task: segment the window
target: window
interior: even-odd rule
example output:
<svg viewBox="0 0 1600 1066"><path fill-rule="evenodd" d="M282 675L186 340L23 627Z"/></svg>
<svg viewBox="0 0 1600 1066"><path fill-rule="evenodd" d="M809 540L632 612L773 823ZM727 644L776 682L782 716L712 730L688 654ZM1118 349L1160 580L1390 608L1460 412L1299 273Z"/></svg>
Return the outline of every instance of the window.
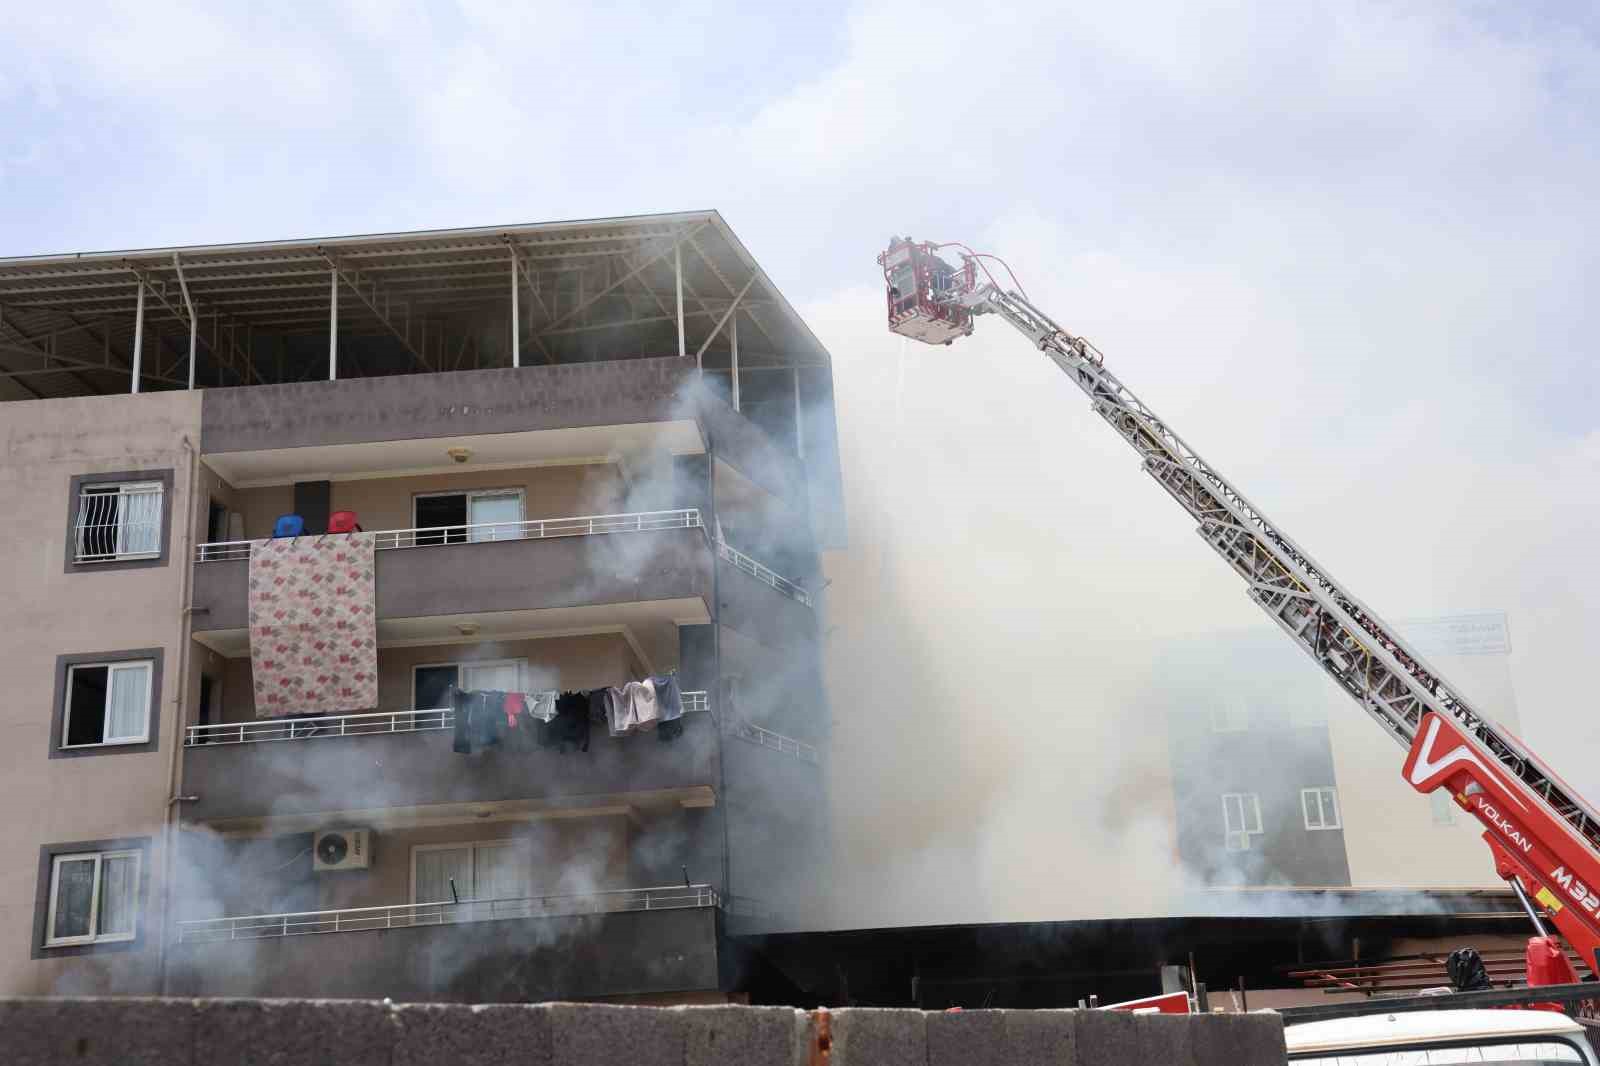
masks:
<svg viewBox="0 0 1600 1066"><path fill-rule="evenodd" d="M504 840L473 844L419 845L412 848L412 903L425 903L524 898L531 894L531 856L527 847L518 842Z"/></svg>
<svg viewBox="0 0 1600 1066"><path fill-rule="evenodd" d="M1251 845L1250 837L1263 834L1259 800L1256 794L1233 793L1222 795L1225 829L1225 841L1227 850L1234 851L1250 850Z"/></svg>
<svg viewBox="0 0 1600 1066"><path fill-rule="evenodd" d="M413 710L435 710L449 707L448 692L451 685L466 690L525 691L523 680L527 672L526 660L514 659L423 665L413 667Z"/></svg>
<svg viewBox="0 0 1600 1066"><path fill-rule="evenodd" d="M149 729L153 666L149 660L124 662L75 664L67 667L65 704L62 718L61 747L70 748L144 743L150 740Z"/></svg>
<svg viewBox="0 0 1600 1066"><path fill-rule="evenodd" d="M1448 788L1441 788L1429 793L1433 824L1439 826L1447 826L1456 824L1456 814L1457 806Z"/></svg>
<svg viewBox="0 0 1600 1066"><path fill-rule="evenodd" d="M519 489L417 495L414 499L414 521L417 529L435 531L416 535L418 545L516 539L522 536L520 524L524 521L523 492Z"/></svg>
<svg viewBox="0 0 1600 1066"><path fill-rule="evenodd" d="M109 562L158 558L161 554L164 487L161 481L85 484L80 487L74 528L75 544L74 561L78 563Z"/></svg>
<svg viewBox="0 0 1600 1066"><path fill-rule="evenodd" d="M1337 789L1330 787L1301 789L1301 797L1305 828L1309 830L1335 830L1341 828L1341 822L1337 799Z"/></svg>
<svg viewBox="0 0 1600 1066"><path fill-rule="evenodd" d="M44 946L53 947L133 940L137 933L138 904L142 851L123 850L54 855L51 866L48 913L45 928Z"/></svg>

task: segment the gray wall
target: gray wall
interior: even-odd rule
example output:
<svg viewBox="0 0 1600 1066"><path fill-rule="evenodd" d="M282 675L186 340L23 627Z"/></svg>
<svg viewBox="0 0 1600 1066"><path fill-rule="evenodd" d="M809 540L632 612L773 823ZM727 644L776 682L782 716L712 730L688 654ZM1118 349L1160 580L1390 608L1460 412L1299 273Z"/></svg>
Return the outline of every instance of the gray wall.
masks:
<svg viewBox="0 0 1600 1066"><path fill-rule="evenodd" d="M620 603L696 597L711 603L711 553L702 530L685 529L656 532L418 547L377 552L375 573L377 617L384 619ZM248 561L196 562L193 592L196 631L245 628L248 623Z"/></svg>
<svg viewBox="0 0 1600 1066"><path fill-rule="evenodd" d="M281 1066L411 1066L614 1066L802 1066L826 1060L836 1066L1113 1066L1282 1066L1286 1056L1282 1023L1276 1015L1153 1016L1101 1011L968 1011L955 1014L873 1009L803 1012L781 1007L638 1007L572 1004L484 1007L362 1002L83 999L79 1000L0 1000L0 1031L7 1033L10 1062L32 1066L70 1062L82 1066L153 1062L169 1066L213 1066L270 1061Z"/></svg>
<svg viewBox="0 0 1600 1066"><path fill-rule="evenodd" d="M678 394L693 377L693 366L668 358L364 378L204 390L201 452L216 453L648 422L690 417Z"/></svg>

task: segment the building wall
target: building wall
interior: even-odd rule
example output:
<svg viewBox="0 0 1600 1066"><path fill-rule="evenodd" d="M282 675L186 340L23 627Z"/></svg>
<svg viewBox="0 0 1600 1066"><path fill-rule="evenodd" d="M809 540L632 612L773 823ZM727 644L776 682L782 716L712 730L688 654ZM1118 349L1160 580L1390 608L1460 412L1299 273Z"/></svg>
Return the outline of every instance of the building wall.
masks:
<svg viewBox="0 0 1600 1066"><path fill-rule="evenodd" d="M191 465L200 422L200 394L173 392L9 403L0 422L0 483L9 504L0 516L0 552L9 562L6 594L0 601L0 659L8 684L8 697L0 711L0 777L12 802L12 817L0 821L0 925L0 993L152 992L163 925L164 852L161 843L172 766L180 744L175 701L181 688L183 635L182 586ZM149 837L148 884L136 947L37 960L31 958L38 851L46 843ZM134 648L162 649L162 683L151 707L159 737L153 751L51 759L56 656L79 652L107 652ZM65 571L70 481L83 473L172 470L166 564L141 568Z"/></svg>

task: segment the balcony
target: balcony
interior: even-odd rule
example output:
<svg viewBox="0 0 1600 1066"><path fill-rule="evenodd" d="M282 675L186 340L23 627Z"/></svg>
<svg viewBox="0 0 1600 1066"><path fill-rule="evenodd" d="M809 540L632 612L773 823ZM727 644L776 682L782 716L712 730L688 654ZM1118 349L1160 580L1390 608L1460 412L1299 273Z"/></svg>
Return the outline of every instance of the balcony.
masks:
<svg viewBox="0 0 1600 1066"><path fill-rule="evenodd" d="M713 560L698 508L546 519L518 522L377 531L376 602L380 644L400 620L507 612L561 612L606 605L654 605L663 622L708 622ZM248 573L253 541L203 543L196 551L193 595L196 637L227 656L248 650ZM569 628L595 622L590 617L548 616L529 620L523 628ZM425 635L407 630L408 639Z"/></svg>
<svg viewBox="0 0 1600 1066"><path fill-rule="evenodd" d="M718 906L718 894L711 885L697 884L504 899L470 900L259 915L182 921L178 922L178 943L203 943L336 933L362 932L490 921L558 917L638 911L657 911Z"/></svg>
<svg viewBox="0 0 1600 1066"><path fill-rule="evenodd" d="M398 1001L516 1002L717 989L719 898L711 886L701 884L555 896L235 917L180 922L171 955L170 994L187 995L391 998Z"/></svg>

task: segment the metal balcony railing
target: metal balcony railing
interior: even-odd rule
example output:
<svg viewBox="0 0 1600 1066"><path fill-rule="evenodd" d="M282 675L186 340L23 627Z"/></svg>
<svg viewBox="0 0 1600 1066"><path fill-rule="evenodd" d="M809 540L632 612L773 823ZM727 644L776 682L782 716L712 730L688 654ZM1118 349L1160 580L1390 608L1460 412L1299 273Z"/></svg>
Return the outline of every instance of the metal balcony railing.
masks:
<svg viewBox="0 0 1600 1066"><path fill-rule="evenodd" d="M677 910L720 906L718 894L710 885L698 884L601 891L576 895L552 895L517 898L436 902L336 910L282 913L179 921L177 937L178 943L202 943L280 938L293 936L424 927L499 920L526 919L628 912Z"/></svg>
<svg viewBox="0 0 1600 1066"><path fill-rule="evenodd" d="M674 510L587 516L378 531L373 534L377 550L477 543L704 528L698 508ZM196 548L196 561L203 562L249 559L257 540L203 543Z"/></svg>
<svg viewBox="0 0 1600 1066"><path fill-rule="evenodd" d="M814 606L811 594L800 585L778 574L720 539L715 544L719 557L731 563L738 569L808 607Z"/></svg>
<svg viewBox="0 0 1600 1066"><path fill-rule="evenodd" d="M777 733L743 719L739 719L730 724L730 732L738 738L797 758L813 765L819 765L819 751L815 746Z"/></svg>
<svg viewBox="0 0 1600 1066"><path fill-rule="evenodd" d="M454 727L454 713L451 708L295 718L259 719L240 722L187 726L184 746L302 740L450 730ZM709 711L709 695L704 690L679 693L685 714Z"/></svg>

